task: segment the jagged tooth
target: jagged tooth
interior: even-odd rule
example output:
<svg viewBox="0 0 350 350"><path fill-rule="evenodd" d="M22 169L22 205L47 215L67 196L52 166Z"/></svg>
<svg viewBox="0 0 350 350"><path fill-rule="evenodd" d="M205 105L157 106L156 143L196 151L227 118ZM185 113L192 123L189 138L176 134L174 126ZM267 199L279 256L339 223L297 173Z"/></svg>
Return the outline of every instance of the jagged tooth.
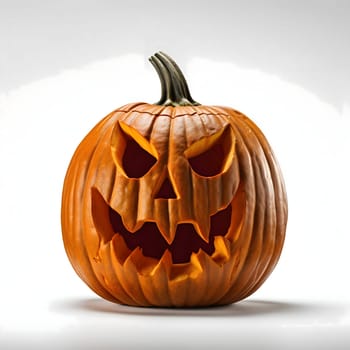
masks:
<svg viewBox="0 0 350 350"><path fill-rule="evenodd" d="M116 258L121 265L123 265L125 261L128 257L130 255L131 251L127 246L122 236L118 234L115 234L112 239L113 249L114 254Z"/></svg>
<svg viewBox="0 0 350 350"><path fill-rule="evenodd" d="M149 275L152 276L154 276L163 266L166 271L168 276L169 276L170 270L170 268L172 264L172 259L171 252L167 249L166 249L158 263L154 267L152 271L150 271Z"/></svg>
<svg viewBox="0 0 350 350"><path fill-rule="evenodd" d="M194 279L198 277L198 275L202 273L203 271L202 263L198 256L198 253L193 252L191 255L190 261L186 263L172 265L169 277L171 282L179 282L189 278Z"/></svg>
<svg viewBox="0 0 350 350"><path fill-rule="evenodd" d="M217 269L221 267L216 263L213 259L212 255L209 254L204 251L205 250L199 249L197 256L198 261L200 264L203 270L212 269Z"/></svg>
<svg viewBox="0 0 350 350"><path fill-rule="evenodd" d="M198 257L200 260L202 265L205 272L205 274L201 275L206 277L202 281L202 286L206 286L205 291L201 296L200 303L201 305L205 305L212 304L223 292L222 287L225 283L222 282L224 281L228 283L231 281L227 278L228 274L224 275L224 268L228 265L223 264L219 264L214 260L212 256L208 254L203 250L200 255L198 252Z"/></svg>
<svg viewBox="0 0 350 350"><path fill-rule="evenodd" d="M202 239L208 243L209 243L210 225L210 217L208 216L206 217L196 221L194 224L195 227L197 232Z"/></svg>
<svg viewBox="0 0 350 350"><path fill-rule="evenodd" d="M127 265L132 264L136 269L139 274L144 275L149 275L150 273L158 263L158 260L154 258L144 256L140 247L137 247L131 252L127 258L124 263L124 265Z"/></svg>
<svg viewBox="0 0 350 350"><path fill-rule="evenodd" d="M136 268L136 264L138 260L139 260L142 255L142 251L140 247L137 247L133 250L132 250L128 257L125 260L123 266L129 266L131 265Z"/></svg>
<svg viewBox="0 0 350 350"><path fill-rule="evenodd" d="M158 260L156 259L155 258L142 256L142 259L140 259L140 263L141 264L137 265L137 269L140 274L146 276L146 275L150 275L154 269L157 265L158 264Z"/></svg>
<svg viewBox="0 0 350 350"><path fill-rule="evenodd" d="M139 276L137 268L137 264L142 254L141 248L137 246L130 254L125 261L122 268L120 272L124 289L127 293L135 302L135 304L139 305L150 306L151 304L145 297L142 291L142 287L140 283Z"/></svg>
<svg viewBox="0 0 350 350"><path fill-rule="evenodd" d="M122 221L124 226L130 233L134 233L135 232L142 227L142 226L144 222L142 221L136 221L132 219L128 220L125 220L122 216Z"/></svg>
<svg viewBox="0 0 350 350"><path fill-rule="evenodd" d="M157 221L157 226L161 234L168 244L170 245L173 241L175 237L176 233L176 225L167 226L169 227L165 228L164 226L160 226L158 222Z"/></svg>
<svg viewBox="0 0 350 350"><path fill-rule="evenodd" d="M191 278L195 278L199 275L198 274L203 272L203 265L201 261L201 259L199 259L199 253L194 253L194 251L191 255L190 262L193 268L191 272ZM202 251L202 249L199 250Z"/></svg>
<svg viewBox="0 0 350 350"><path fill-rule="evenodd" d="M204 266L204 270L205 269L206 263L206 259L210 258L211 260L211 256L207 254L204 250L200 248L196 254L196 258L198 259L199 265L200 263L202 270ZM192 260L192 255L195 253L192 253L191 258Z"/></svg>
<svg viewBox="0 0 350 350"><path fill-rule="evenodd" d="M166 218L163 218L159 219L158 217L157 223L156 223L159 230L163 237L167 242L170 245L173 241L175 237L176 233L176 223L172 222L168 222L170 221Z"/></svg>
<svg viewBox="0 0 350 350"><path fill-rule="evenodd" d="M170 221L169 232L169 236L167 241L170 245L172 243L175 238L177 227L177 221L173 220Z"/></svg>
<svg viewBox="0 0 350 350"><path fill-rule="evenodd" d="M201 306L201 300L206 297L206 295L208 292L208 288L211 289L208 279L207 268L208 264L207 260L212 258L205 252L201 249L199 249L198 253L192 253L190 262L197 267L197 274L193 273L192 276L193 280L190 281L186 298L187 298L186 304L189 306L194 305ZM205 273L202 272L205 271Z"/></svg>
<svg viewBox="0 0 350 350"><path fill-rule="evenodd" d="M231 244L229 240L222 236L215 236L214 241L215 252L212 254L212 258L216 263L221 264L226 263L230 258L230 248Z"/></svg>
<svg viewBox="0 0 350 350"><path fill-rule="evenodd" d="M155 220L158 228L163 237L167 241L168 245L172 243L175 237L176 232L176 228L178 220L177 215L175 210L175 213L171 204L169 204L167 200L158 200L155 204Z"/></svg>

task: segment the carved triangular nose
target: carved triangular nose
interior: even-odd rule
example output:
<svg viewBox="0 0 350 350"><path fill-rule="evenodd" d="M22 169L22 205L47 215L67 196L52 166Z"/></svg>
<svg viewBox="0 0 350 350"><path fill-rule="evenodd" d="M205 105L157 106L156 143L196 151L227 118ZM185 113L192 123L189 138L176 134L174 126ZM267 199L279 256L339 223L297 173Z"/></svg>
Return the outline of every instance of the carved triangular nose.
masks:
<svg viewBox="0 0 350 350"><path fill-rule="evenodd" d="M161 186L155 196L155 199L166 199L177 198L177 196L172 185L170 180L168 176L166 176Z"/></svg>

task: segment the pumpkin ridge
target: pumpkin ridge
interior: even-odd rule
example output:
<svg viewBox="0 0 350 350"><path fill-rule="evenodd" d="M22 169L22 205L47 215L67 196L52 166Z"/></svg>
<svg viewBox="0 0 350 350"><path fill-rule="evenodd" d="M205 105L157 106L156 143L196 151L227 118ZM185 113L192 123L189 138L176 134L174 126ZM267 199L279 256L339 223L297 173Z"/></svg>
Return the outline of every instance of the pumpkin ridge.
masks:
<svg viewBox="0 0 350 350"><path fill-rule="evenodd" d="M110 180L111 185L109 189L108 193L106 197L107 201L110 202L113 194L113 192L115 185L117 174L117 168L113 166L111 176L111 182Z"/></svg>
<svg viewBox="0 0 350 350"><path fill-rule="evenodd" d="M234 130L234 132L237 138L237 156L241 165L240 168L240 177L242 178L244 186L244 191L246 195L246 206L244 218L238 240L235 242L233 255L239 254L239 263L232 271L230 276L231 288L226 293L217 303L226 303L226 300L231 300L231 294L237 295L238 293L237 289L239 285L239 281L245 271L245 266L253 237L254 218L256 199L256 190L254 180L255 175L253 165L253 160L242 136L236 125L232 122L231 124ZM248 174L254 174L250 178Z"/></svg>
<svg viewBox="0 0 350 350"><path fill-rule="evenodd" d="M260 169L254 161L254 168L255 178L254 176L255 184L255 188L258 190L259 196L256 200L255 210L254 211L254 223L252 229L252 237L248 249L247 256L245 262L245 270L243 275L241 274L238 280L241 287L241 291L238 295L239 300L243 298L242 295L244 295L246 290L250 290L252 286L257 282L254 277L262 253L264 240L264 224L265 208L261 208L260 205L261 203L265 202L265 195L264 188L258 178L261 178Z"/></svg>
<svg viewBox="0 0 350 350"><path fill-rule="evenodd" d="M109 124L114 122L114 120L119 116L115 114L110 114L110 118L106 119L100 130L100 137L96 142L89 161L85 166L86 171L84 181L84 183L95 184L95 182L98 177L98 172L105 153L104 148L105 141L110 138L111 128L109 128ZM98 234L96 238L97 238L99 242L96 253L88 249L86 250L87 256L92 268L95 275L99 281L102 286L105 286L104 276L101 274L99 262L100 261L99 250L102 243L101 238ZM92 194L91 190L94 188L93 186L90 191L88 185L82 193L82 201L86 197L90 199L85 202L89 204L90 208L89 212L91 212L93 204L92 199ZM83 237L87 231L86 226L90 227L92 221L90 216L85 214L82 219L81 230L82 228L82 235ZM112 183L110 183L110 188L113 188ZM91 248L91 245L87 244L88 248ZM97 264L94 262L98 262Z"/></svg>
<svg viewBox="0 0 350 350"><path fill-rule="evenodd" d="M115 272L113 261L113 254L111 254L112 246L110 242L102 248L101 253L103 261L106 261L107 268L106 270L110 272L108 275L110 283L106 277L102 278L105 284L105 288L117 299L119 299L121 303L125 304L126 303L131 304L135 303L126 292L122 286Z"/></svg>
<svg viewBox="0 0 350 350"><path fill-rule="evenodd" d="M79 151L83 148L88 139L88 137L95 133L99 133L100 129L104 129L111 113L92 129L79 145L70 163L64 182L62 196L62 212L61 216L62 226L62 236L65 249L68 257L74 269L81 278L86 281L89 287L97 293L109 300L114 300L114 297L105 288L97 276L91 260L90 261L87 249L85 244L79 244L79 250L82 255L83 263L85 267L81 269L82 265L78 265L74 262L77 257L75 248L71 246L71 242L67 235L71 232L70 231L63 222L63 214L66 207L72 206L72 211L76 212L76 204L75 200L68 202L68 194L74 194L79 183L85 183L88 171L88 167L92 159L94 153L97 147L97 142L90 151L90 155L85 164L88 165L83 168L84 174L82 178L76 175L81 165L76 159L82 157L82 155ZM79 216L78 224L74 223L79 227L71 229L75 237L73 241L79 240L79 242L84 242L83 237L83 219ZM72 187L71 192L66 193L65 189L69 183ZM84 187L80 191L80 195L82 196L84 192ZM68 203L65 205L65 198L67 198ZM70 172L74 170L74 175ZM72 176L74 180L70 180L71 176ZM99 136L100 139L103 136ZM90 277L86 277L87 274Z"/></svg>
<svg viewBox="0 0 350 350"><path fill-rule="evenodd" d="M260 141L256 135L252 133L255 131L251 129L251 135L254 135L254 141L250 138L247 145L250 153L253 150L255 174L257 170L260 175L254 177L255 181L259 178L264 181L264 185L258 187L258 193L260 194L265 191L266 188L269 188L269 184L265 182L272 178L272 174L265 176L261 170L264 168L262 162L265 162L268 167L266 170L271 171L268 163L269 159L262 147ZM256 267L245 268L251 271L250 275L246 276L241 292L237 296L237 300L242 299L254 292L256 286L259 267L256 263L258 260L262 264L261 260L265 250L265 255L267 254L265 246L266 244L266 230L271 231L270 226L267 227L265 223L260 224L262 230L261 245L259 251L259 256L254 258ZM241 128L246 129L248 125L245 122L247 121L243 118L233 122L238 129L245 143L246 141ZM265 272L267 265L262 269L260 268L260 278L266 279L267 277ZM264 221L270 209L270 205L266 205L264 213L262 213ZM263 153L263 157L258 157L254 152L258 149ZM253 245L256 238L256 229L254 226L253 230L254 234L253 239ZM256 248L249 246L249 251L257 252ZM272 236L275 236L275 230L272 230ZM264 194L263 197L267 200L268 196ZM270 193L274 196L274 188ZM268 261L274 260L272 255ZM258 219L254 219L254 223L256 223ZM238 279L239 283L242 284L239 277ZM256 208L255 210L255 215L257 215ZM256 199L260 202L262 200Z"/></svg>
<svg viewBox="0 0 350 350"><path fill-rule="evenodd" d="M284 241L284 235L287 215L288 215L288 209L284 207L284 217L279 210L283 210L280 206L279 197L286 197L283 180L280 174L280 170L277 162L273 155L272 151L268 142L260 130L249 118L246 122L253 128L254 126L253 132L259 140L262 148L266 156L270 171L274 190L275 197L274 206L273 206L275 213L275 227L274 242L270 259L260 277L257 281L254 287L247 296L255 292L260 287L270 274L277 263L281 254L282 248ZM278 175L281 180L276 184L275 180ZM287 201L282 203L287 207ZM281 222L284 223L281 228Z"/></svg>
<svg viewBox="0 0 350 350"><path fill-rule="evenodd" d="M240 298L241 298L255 286L259 266L263 264L264 247L266 243L267 234L266 231L271 233L273 237L275 233L272 225L272 231L271 226L266 224L266 217L270 211L270 206L268 202L270 192L273 196L273 191L271 191L270 174L266 175L264 172L269 171L266 157L256 137L250 127L243 120L236 123L240 124L239 128L249 127L250 131L250 136L246 143L250 147L250 152L254 155L255 185L258 190L259 196L257 200L258 204L255 209L254 228L253 226L254 238L253 243L254 245L249 248L256 253L256 257L253 262L255 264L250 268L251 272L249 276L247 276L245 284L243 286ZM259 207L261 203L264 203L264 208ZM259 248L255 247L257 244ZM258 261L260 262L258 267ZM258 152L260 152L258 157Z"/></svg>
<svg viewBox="0 0 350 350"><path fill-rule="evenodd" d="M131 256L132 252L126 259L123 265L116 264L115 271L118 278L124 290L131 299L134 300L134 305L141 305L150 306L150 305L144 296L138 280L136 267L132 261ZM135 281L137 282L135 285Z"/></svg>
<svg viewBox="0 0 350 350"><path fill-rule="evenodd" d="M195 209L195 197L193 194L194 189L193 188L193 183L194 179L193 178L193 174L187 170L186 175L186 183L188 183L188 190L185 194L187 195L186 201L188 205L189 206L185 209L189 209L188 215L190 215L190 217L194 217ZM181 123L182 128L183 132L183 137L186 143L187 148L188 146L188 131L186 125L186 120L188 119L181 119L174 121L172 121L172 125L174 129L176 123ZM171 151L169 148L169 152Z"/></svg>
<svg viewBox="0 0 350 350"><path fill-rule="evenodd" d="M275 246L277 225L274 219L276 216L275 209L275 205L271 205L271 202L275 203L275 195L274 197L275 190L272 181L268 159L268 155L264 151L258 138L251 128L251 133L254 137L255 141L252 148L261 152L262 156L256 157L255 162L256 166L259 170L260 176L262 183L258 192L264 195L265 205L264 211L262 214L262 237L260 253L258 258L260 263L255 265L253 273L249 284L248 280L246 285L241 294L241 298L243 298L247 295L252 293L255 286L261 278L266 278L266 272L270 262L273 258ZM238 120L238 123L243 124L244 120L242 118L242 121ZM268 171L268 174L264 173Z"/></svg>
<svg viewBox="0 0 350 350"><path fill-rule="evenodd" d="M234 189L233 197L233 201L236 197L237 193L237 191L241 188L239 187L244 185L240 174L240 163L237 156L236 145L237 141L235 136L233 136L234 138L233 143L231 147L234 147L234 152L232 156L233 157L232 162L233 163L234 163L233 167L234 174L233 176L236 182L237 182L236 186L233 186L235 190ZM231 129L231 132L234 134L232 126L230 122L231 121L228 121L226 117L222 116L220 116L221 121L223 128L227 127L227 123ZM222 189L227 188L227 183L230 179L227 177L221 177L220 180L221 184L220 188ZM225 191L221 190L220 193L220 199L221 203L226 201L227 200L223 197L225 196Z"/></svg>

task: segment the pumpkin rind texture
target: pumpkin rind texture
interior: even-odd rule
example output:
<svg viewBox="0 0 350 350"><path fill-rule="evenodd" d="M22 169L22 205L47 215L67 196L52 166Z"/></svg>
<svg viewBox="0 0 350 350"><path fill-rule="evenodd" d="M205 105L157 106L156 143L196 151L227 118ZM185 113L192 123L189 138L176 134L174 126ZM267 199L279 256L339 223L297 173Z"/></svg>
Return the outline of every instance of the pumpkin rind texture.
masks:
<svg viewBox="0 0 350 350"><path fill-rule="evenodd" d="M81 142L74 154L68 168L63 187L61 216L63 240L68 257L77 274L92 290L105 299L118 303L137 306L188 307L229 304L244 299L258 289L274 269L282 251L287 223L287 199L282 175L272 150L259 128L246 116L232 108L200 105L192 100L182 79L174 93L162 93L163 102L158 104L134 103L119 108L100 121ZM173 72L163 60L175 64L167 55L161 54L157 68L167 68L166 79L176 79L173 73L179 72L178 66Z"/></svg>

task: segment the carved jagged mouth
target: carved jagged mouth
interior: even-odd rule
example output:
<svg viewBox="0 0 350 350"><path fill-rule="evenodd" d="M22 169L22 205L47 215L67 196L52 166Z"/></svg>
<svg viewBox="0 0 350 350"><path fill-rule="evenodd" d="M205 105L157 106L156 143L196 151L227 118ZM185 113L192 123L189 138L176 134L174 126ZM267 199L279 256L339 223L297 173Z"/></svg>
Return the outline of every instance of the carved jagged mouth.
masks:
<svg viewBox="0 0 350 350"><path fill-rule="evenodd" d="M198 234L192 223L178 223L174 240L169 244L162 235L155 222L145 222L140 229L135 232L128 231L124 225L121 216L113 209L107 203L97 189L93 189L92 194L92 212L96 229L101 236L104 242L109 242L117 235L121 236L129 249L133 251L137 248L141 248L142 254L146 257L150 257L159 260L167 250L171 253L173 264L179 264L189 262L191 258L192 253L197 253L200 249L210 256L215 253L216 246L222 246L222 241L230 228L231 222L232 207L231 205L220 211L210 217L210 230L208 242L204 241Z"/></svg>

